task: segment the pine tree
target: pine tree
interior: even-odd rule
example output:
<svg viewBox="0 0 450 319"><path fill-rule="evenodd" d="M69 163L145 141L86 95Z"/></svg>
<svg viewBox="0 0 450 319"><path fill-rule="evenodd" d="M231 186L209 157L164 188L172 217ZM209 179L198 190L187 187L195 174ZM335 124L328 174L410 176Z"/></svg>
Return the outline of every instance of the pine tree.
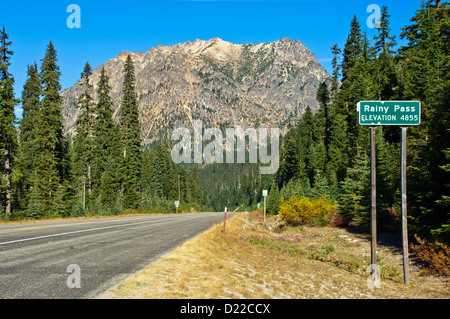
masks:
<svg viewBox="0 0 450 319"><path fill-rule="evenodd" d="M37 185L35 184L31 189L29 197L28 205L25 212L27 218L36 219L41 218L42 216L41 206L39 203L39 198Z"/></svg>
<svg viewBox="0 0 450 319"><path fill-rule="evenodd" d="M191 201L196 203L200 203L201 193L200 188L200 184L197 171L197 167L195 166L191 168L189 176L190 183Z"/></svg>
<svg viewBox="0 0 450 319"><path fill-rule="evenodd" d="M343 79L341 88L339 92L338 103L339 114L343 123L348 143L346 146L350 166L353 164L352 161L357 151L357 148L361 146L361 137L364 133L365 129L357 124L357 119L356 104L360 101L365 100L370 98L370 84L367 78L368 66L369 62L368 55L369 50L367 38L362 35L356 16L352 20L350 33L343 51L343 62L342 67Z"/></svg>
<svg viewBox="0 0 450 319"><path fill-rule="evenodd" d="M327 166L326 170L330 180L334 180L341 181L346 177L347 173L347 166L349 162L349 156L346 147L348 143L348 138L342 126L344 121L338 116L332 116L333 119L331 125L331 139L328 151L329 161L327 162Z"/></svg>
<svg viewBox="0 0 450 319"><path fill-rule="evenodd" d="M363 224L367 222L368 220L370 209L370 173L369 156L359 148L355 158L355 163L354 167L348 169L348 175L343 182L339 183L341 188L339 202L340 214L353 220L354 222Z"/></svg>
<svg viewBox="0 0 450 319"><path fill-rule="evenodd" d="M349 71L353 68L360 57L361 57L362 53L363 40L361 32L360 25L357 19L356 14L351 23L350 33L347 39L346 44L343 51L342 76L342 80L344 81L347 79Z"/></svg>
<svg viewBox="0 0 450 319"><path fill-rule="evenodd" d="M380 25L377 29L379 34L373 38L378 41L375 42L375 52L379 54L383 54L392 55L395 53L392 49L396 44L395 37L390 34L391 29L389 25L389 20L390 16L388 12L388 7L383 5L381 12Z"/></svg>
<svg viewBox="0 0 450 319"><path fill-rule="evenodd" d="M178 198L178 184L177 180L178 176L176 174L176 169L172 160L170 156L170 149L169 144L167 140L160 141L160 154L161 160L160 165L162 165L163 185L163 196L167 199L174 200Z"/></svg>
<svg viewBox="0 0 450 319"><path fill-rule="evenodd" d="M326 82L322 82L319 86L316 97L317 102L318 101L320 106L319 110L316 114L317 117L322 117L321 122L323 138L323 142L325 149L326 160L329 161L329 150L331 142L331 130L332 120L330 112L330 101L331 103L330 93Z"/></svg>
<svg viewBox="0 0 450 319"><path fill-rule="evenodd" d="M94 133L93 132L94 138L93 142L94 144L94 151L95 171L93 174L94 184L99 186L99 179L104 169L104 167L110 154L112 153L114 145L114 140L111 138L114 134L115 125L113 119L113 109L112 111L113 104L110 95L109 77L106 75L104 67L102 67L99 80L97 85L98 101L96 107L96 116L93 127Z"/></svg>
<svg viewBox="0 0 450 319"><path fill-rule="evenodd" d="M449 224L447 207L442 204L442 196L448 196L450 190L447 182L450 178L449 172L441 168L449 162L443 151L450 147L450 135L448 127L450 120L449 110L450 92L450 48L448 40L450 20L448 3L432 4L423 2L421 7L411 19L411 24L403 29L401 38L407 40L408 44L400 49L401 78L403 82L405 100L421 100L421 125L408 129L408 147L411 155L408 160L409 166L409 177L412 181L408 187L410 212L411 228L422 237L445 236L438 234L443 224ZM448 234L440 240L450 241Z"/></svg>
<svg viewBox="0 0 450 319"><path fill-rule="evenodd" d="M104 67L102 68L97 86L98 100L96 107L96 117L94 125L94 132L93 149L94 155L92 176L94 188L98 188L98 192L102 202L106 208L113 208L120 189L121 176L120 175L120 168L123 164L123 150L119 127L114 123L113 116L113 105L110 93L109 78L106 74Z"/></svg>
<svg viewBox="0 0 450 319"><path fill-rule="evenodd" d="M19 157L18 162L20 162L20 170L23 176L20 185L20 190L21 194L20 199L20 204L22 208L27 207L29 192L30 188L34 187L34 183L36 155L37 148L35 142L37 131L35 124L36 123L40 105L41 83L40 83L38 67L35 62L34 65L28 66L27 76L28 76L23 88L22 95L22 119L20 122L20 142L18 151ZM34 191L34 196L37 197L38 195L36 191Z"/></svg>
<svg viewBox="0 0 450 319"><path fill-rule="evenodd" d="M102 164L103 171L101 172L99 193L101 201L106 207L116 212L120 212L123 208L123 191L122 186L124 177L122 169L124 165L123 162L124 159L123 154L122 141L120 129L117 124L115 125L111 136L112 148L107 158L105 163Z"/></svg>
<svg viewBox="0 0 450 319"><path fill-rule="evenodd" d="M14 77L9 72L10 60L13 53L9 48L11 43L3 25L3 29L0 33L0 160L1 170L0 168L2 183L4 179L5 185L1 192L4 197L5 212L8 217L11 213L12 209L12 167L17 147L17 136L16 138L14 106L18 103L14 96ZM2 199L1 204L3 207L3 196L0 196Z"/></svg>
<svg viewBox="0 0 450 319"><path fill-rule="evenodd" d="M326 117L328 117L328 106L324 106L328 104L328 90L325 92L319 91L317 92L325 95L322 97L322 101L319 101L319 103L323 103L319 109L314 115L311 130L312 135L311 136L312 141L310 147L309 164L311 173L310 174L311 185L313 186L315 183L315 177L318 173L321 175L326 175L327 149L325 143L325 139L326 127L325 123L327 122Z"/></svg>
<svg viewBox="0 0 450 319"><path fill-rule="evenodd" d="M347 141L346 131L348 126L347 121L347 110L345 105L341 101L341 96L339 82L339 74L340 66L338 63L339 58L338 55L342 52L336 45L332 47L333 59L333 78L331 96L331 107L329 110L329 117L331 121L329 124L329 144L327 140L327 152L328 160L326 165L326 169L328 177L333 180L343 180L346 175L346 167L348 162L348 158L346 149Z"/></svg>
<svg viewBox="0 0 450 319"><path fill-rule="evenodd" d="M160 198L163 198L165 194L165 179L164 175L166 174L165 164L163 156L163 151L161 143L158 143L152 151L150 155L151 168L150 187L152 196Z"/></svg>
<svg viewBox="0 0 450 319"><path fill-rule="evenodd" d="M46 215L50 215L53 211L53 203L57 189L61 182L62 172L62 159L64 158L63 147L63 136L61 106L61 97L60 93L61 87L59 82L60 72L57 64L57 53L51 41L47 48L41 67L42 93L41 105L38 112L36 124L37 129L35 141L36 147L36 164L35 169L36 173L39 201L42 205L41 210Z"/></svg>
<svg viewBox="0 0 450 319"><path fill-rule="evenodd" d="M311 185L313 183L315 166L314 168L314 156L316 155L314 152L314 117L311 109L308 105L298 125L298 138L299 156L298 160L300 165L304 167L300 172L298 176L300 180L307 177Z"/></svg>
<svg viewBox="0 0 450 319"><path fill-rule="evenodd" d="M153 159L151 155L151 147L148 147L143 150L142 159L142 193L147 206L152 204L151 203L151 181L153 170Z"/></svg>
<svg viewBox="0 0 450 319"><path fill-rule="evenodd" d="M394 57L382 54L373 62L374 70L372 83L373 81L374 92L377 100L386 101L402 100L402 88L400 87L394 59ZM397 144L400 139L400 131L397 127L391 126L383 127L384 135L388 142Z"/></svg>
<svg viewBox="0 0 450 319"><path fill-rule="evenodd" d="M79 183L83 189L86 185L87 193L86 198L91 199L92 189L92 164L94 157L93 143L94 125L95 116L94 111L94 103L91 95L92 85L90 82L90 77L92 73L92 70L88 62L87 62L81 75L81 81L80 85L84 85L84 90L78 99L78 107L81 112L76 122L76 134L74 142L75 170L80 181Z"/></svg>
<svg viewBox="0 0 450 319"><path fill-rule="evenodd" d="M390 36L389 17L387 6L383 6L382 9L380 21L380 26L378 29L378 34L374 38L375 42L374 49L378 55L374 62L375 76L374 83L376 88L378 100L394 100L400 97L401 92L399 91L397 75L395 68L394 56L395 52L391 49L396 45L395 36Z"/></svg>
<svg viewBox="0 0 450 319"><path fill-rule="evenodd" d="M280 167L277 173L277 181L280 186L286 184L293 178L299 176L303 168L299 162L298 133L296 128L291 128L287 133L283 140L283 142L280 154Z"/></svg>
<svg viewBox="0 0 450 319"><path fill-rule="evenodd" d="M269 192L269 194L267 200L267 212L270 214L274 214L272 215L278 214L279 208L281 204L280 199L280 195L277 183L276 182L274 178Z"/></svg>
<svg viewBox="0 0 450 319"><path fill-rule="evenodd" d="M125 208L135 208L139 204L140 198L140 188L142 169L141 139L140 136L140 126L138 108L138 104L135 89L135 78L133 61L128 54L124 67L124 78L122 91L121 110L121 123L122 139L124 150L124 186Z"/></svg>
<svg viewBox="0 0 450 319"><path fill-rule="evenodd" d="M340 64L338 62L341 51L341 50L336 43L331 49L332 55L333 53L332 66L333 70L332 83L331 90L332 100L335 101L337 97L337 93L339 88L340 68Z"/></svg>

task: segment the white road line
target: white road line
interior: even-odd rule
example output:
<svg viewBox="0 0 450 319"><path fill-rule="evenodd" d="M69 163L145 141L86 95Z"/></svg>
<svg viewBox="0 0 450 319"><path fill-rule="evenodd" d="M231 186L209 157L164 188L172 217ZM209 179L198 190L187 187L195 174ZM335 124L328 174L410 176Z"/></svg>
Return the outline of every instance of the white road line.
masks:
<svg viewBox="0 0 450 319"><path fill-rule="evenodd" d="M0 246L10 244L22 242L35 240L54 237L67 235L79 233L88 232L99 230L115 228L135 225L149 223L161 222L165 222L170 221L174 219L176 220L180 220L180 219L173 217L173 218L161 220L155 220L147 221L132 223L117 225L107 226L95 228L76 231L61 233L57 234L47 235L35 237L16 240L0 243Z"/></svg>
<svg viewBox="0 0 450 319"><path fill-rule="evenodd" d="M55 224L51 224L49 225L43 224L35 226L24 227L16 228L10 228L0 229L0 232L6 232L26 230L34 229L38 229L56 227L64 227L76 225L81 225L98 223L107 222L113 222L117 221L119 222L123 222L123 220L115 218L116 219L111 219L91 220L75 221L71 221ZM144 217L137 217L135 218L131 218L131 220L141 219Z"/></svg>

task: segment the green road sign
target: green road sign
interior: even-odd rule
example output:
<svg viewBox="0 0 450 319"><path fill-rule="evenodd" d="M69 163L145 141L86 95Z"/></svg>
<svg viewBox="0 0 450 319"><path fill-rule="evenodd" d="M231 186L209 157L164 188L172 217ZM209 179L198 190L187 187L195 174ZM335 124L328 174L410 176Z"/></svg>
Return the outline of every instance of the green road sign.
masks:
<svg viewBox="0 0 450 319"><path fill-rule="evenodd" d="M419 101L362 101L357 103L358 121L359 125L375 126L384 125L409 126L416 125L420 125L420 107L421 105Z"/></svg>

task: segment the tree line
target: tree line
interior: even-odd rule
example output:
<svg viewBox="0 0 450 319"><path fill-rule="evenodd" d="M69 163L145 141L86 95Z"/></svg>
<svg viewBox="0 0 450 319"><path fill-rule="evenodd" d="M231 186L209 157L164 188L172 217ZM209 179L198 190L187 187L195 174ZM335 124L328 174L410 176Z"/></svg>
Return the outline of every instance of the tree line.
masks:
<svg viewBox="0 0 450 319"><path fill-rule="evenodd" d="M161 211L175 211L173 200L179 199L185 203L200 206L201 194L196 168L188 170L170 160L169 144L164 141L153 147L142 148L133 61L129 55L124 63L122 95L120 106L120 117L116 124L113 118L113 105L110 94L109 78L102 67L98 83L92 83L92 69L87 61L79 82L82 91L76 104L79 111L74 134L63 134L63 120L61 110L60 77L61 73L57 64L57 52L51 41L48 45L40 66L35 63L28 66L26 79L20 100L14 97L14 77L8 70L13 53L10 49L11 43L4 27L0 35L0 164L1 168L0 209L2 218L8 219L83 216L87 214L116 214L126 210ZM18 103L22 103L23 115L19 122L15 117L14 108ZM99 99L94 103L93 95L95 89Z"/></svg>
<svg viewBox="0 0 450 319"><path fill-rule="evenodd" d="M408 211L409 227L413 234L450 242L450 114L449 110L450 92L450 12L448 3L438 1L434 4L425 1L401 32L400 38L406 40L406 45L396 49L396 37L390 29L388 8L383 6L377 33L371 41L362 30L356 15L351 22L349 35L342 50L337 44L331 48L333 73L331 79L321 84L316 95L321 107L314 115L308 106L300 121L290 129L283 141L279 170L272 186L275 201L277 197L304 196L314 197L329 196L339 204L339 213L349 224L367 224L370 216L370 155L369 128L358 125L356 105L359 101L376 100L412 100L421 101L421 125L408 128L407 172L408 176ZM376 131L377 175L377 208L380 228L391 224L393 220L398 219L401 211L400 174L400 127L379 126Z"/></svg>

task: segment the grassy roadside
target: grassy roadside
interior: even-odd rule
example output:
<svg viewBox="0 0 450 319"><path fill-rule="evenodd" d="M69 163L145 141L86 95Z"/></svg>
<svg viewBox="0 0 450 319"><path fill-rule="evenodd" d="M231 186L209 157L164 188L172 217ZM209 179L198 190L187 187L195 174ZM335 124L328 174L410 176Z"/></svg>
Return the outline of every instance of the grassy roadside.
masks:
<svg viewBox="0 0 450 319"><path fill-rule="evenodd" d="M370 289L367 284L368 273L366 271L370 258L370 243L367 235L358 235L345 230L327 227L316 228L286 227L280 223L277 217L270 217L265 225L260 214L244 212L228 220L226 234L222 233L223 224L217 224L204 233L188 241L168 255L153 263L143 270L127 278L117 286L101 294L98 298L279 298L287 299L296 298L422 298L450 298L450 292L447 280L440 278L419 276L417 267L411 269L411 283L408 287L402 283L401 252L392 247L386 246L379 246L378 263L381 267L381 288Z"/></svg>

